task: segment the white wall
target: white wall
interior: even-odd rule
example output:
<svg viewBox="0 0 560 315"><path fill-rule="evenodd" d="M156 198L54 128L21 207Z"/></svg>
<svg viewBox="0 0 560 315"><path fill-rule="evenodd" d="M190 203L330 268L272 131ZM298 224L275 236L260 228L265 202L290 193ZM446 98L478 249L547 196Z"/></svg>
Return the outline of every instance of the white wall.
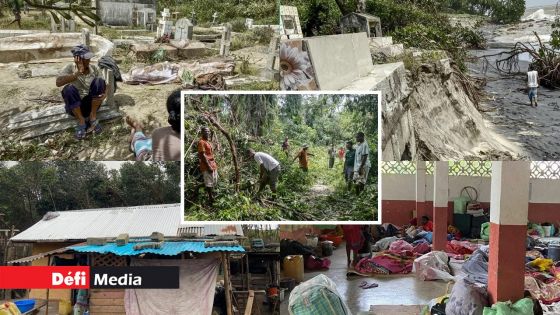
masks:
<svg viewBox="0 0 560 315"><path fill-rule="evenodd" d="M381 200L416 200L415 185L416 175L411 175L382 174L381 183ZM462 188L466 186L473 186L479 193L478 202L490 202L490 193L491 177L461 176L449 176L449 201L453 201L454 198L458 197ZM530 202L535 203L560 203L560 180L538 179L530 179ZM426 175L426 201L433 201L433 175Z"/></svg>

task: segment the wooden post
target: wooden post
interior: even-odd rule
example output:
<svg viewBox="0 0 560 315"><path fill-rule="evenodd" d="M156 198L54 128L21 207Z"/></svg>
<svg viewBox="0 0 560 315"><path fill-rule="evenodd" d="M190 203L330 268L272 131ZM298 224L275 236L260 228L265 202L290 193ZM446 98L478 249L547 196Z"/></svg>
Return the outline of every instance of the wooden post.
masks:
<svg viewBox="0 0 560 315"><path fill-rule="evenodd" d="M45 315L49 315L49 297L50 291L47 287L46 298L46 306ZM48 264L46 265L50 266L51 260L51 256L48 256Z"/></svg>
<svg viewBox="0 0 560 315"><path fill-rule="evenodd" d="M251 315L254 302L255 294L253 290L249 290L247 304L246 302L246 307L244 315Z"/></svg>
<svg viewBox="0 0 560 315"><path fill-rule="evenodd" d="M232 304L231 295L232 293L229 270L229 254L227 253L222 253L222 262L224 274L224 285L226 297L226 299L227 315L231 315L233 314L232 309Z"/></svg>
<svg viewBox="0 0 560 315"><path fill-rule="evenodd" d="M113 71L110 69L104 69L102 70L103 78L106 83L106 97L104 101L107 106L113 106L114 104L114 84L115 80L114 78Z"/></svg>

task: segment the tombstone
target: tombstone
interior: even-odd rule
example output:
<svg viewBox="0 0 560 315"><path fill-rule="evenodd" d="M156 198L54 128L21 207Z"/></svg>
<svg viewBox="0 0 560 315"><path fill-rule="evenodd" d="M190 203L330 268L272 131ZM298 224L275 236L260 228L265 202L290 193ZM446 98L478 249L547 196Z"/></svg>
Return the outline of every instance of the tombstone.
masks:
<svg viewBox="0 0 560 315"><path fill-rule="evenodd" d="M228 56L230 52L231 38L231 33L232 27L230 23L226 23L224 26L222 34L220 49L220 55L223 56Z"/></svg>
<svg viewBox="0 0 560 315"><path fill-rule="evenodd" d="M158 23L157 34L157 38L160 38L166 35L171 37L173 22L167 19L170 17L170 12L168 8L164 8L164 9L161 13L162 18L160 19Z"/></svg>
<svg viewBox="0 0 560 315"><path fill-rule="evenodd" d="M282 32L282 39L286 39L303 38L303 35L299 18L297 7L293 6L280 6L280 17L281 15L280 24Z"/></svg>
<svg viewBox="0 0 560 315"><path fill-rule="evenodd" d="M245 25L247 29L251 29L253 26L254 20L250 18L246 18L245 23Z"/></svg>
<svg viewBox="0 0 560 315"><path fill-rule="evenodd" d="M185 18L182 18L177 21L175 25L175 34L174 39L177 40L192 40L193 38L193 29L194 27L190 20Z"/></svg>
<svg viewBox="0 0 560 315"><path fill-rule="evenodd" d="M215 25L216 24L216 20L218 16L218 13L216 12L214 12L212 16L213 19L212 24L213 25Z"/></svg>
<svg viewBox="0 0 560 315"><path fill-rule="evenodd" d="M83 27L81 35L82 37L82 44L87 45L85 46L90 47L90 34L89 29Z"/></svg>
<svg viewBox="0 0 560 315"><path fill-rule="evenodd" d="M196 12L193 10L191 13L191 23L196 26L197 25Z"/></svg>
<svg viewBox="0 0 560 315"><path fill-rule="evenodd" d="M368 38L375 37L382 37L381 24L380 18L369 14L363 13L358 13L354 12L346 15L341 18L340 26L342 34L349 33L354 33L365 32Z"/></svg>

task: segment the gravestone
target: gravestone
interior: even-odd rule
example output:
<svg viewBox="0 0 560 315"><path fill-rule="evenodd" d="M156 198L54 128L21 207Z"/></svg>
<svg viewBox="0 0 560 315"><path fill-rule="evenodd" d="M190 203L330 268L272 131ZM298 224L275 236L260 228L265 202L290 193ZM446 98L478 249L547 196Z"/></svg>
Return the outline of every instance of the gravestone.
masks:
<svg viewBox="0 0 560 315"><path fill-rule="evenodd" d="M175 25L175 34L174 39L177 40L192 40L193 38L193 29L194 27L190 20L185 18L182 18L177 21Z"/></svg>
<svg viewBox="0 0 560 315"><path fill-rule="evenodd" d="M173 22L167 19L170 17L170 12L168 8L165 8L161 13L162 18L160 19L158 23L157 34L157 38L161 38L165 35L169 36L171 35Z"/></svg>
<svg viewBox="0 0 560 315"><path fill-rule="evenodd" d="M224 26L222 33L221 43L220 48L220 55L223 56L228 56L230 52L231 38L232 25L228 23L227 22Z"/></svg>
<svg viewBox="0 0 560 315"><path fill-rule="evenodd" d="M251 29L253 27L254 19L248 18L246 18L245 23L245 25L247 29Z"/></svg>
<svg viewBox="0 0 560 315"><path fill-rule="evenodd" d="M282 33L282 39L286 39L303 38L303 35L297 7L293 6L280 6L280 15L281 17L280 22Z"/></svg>

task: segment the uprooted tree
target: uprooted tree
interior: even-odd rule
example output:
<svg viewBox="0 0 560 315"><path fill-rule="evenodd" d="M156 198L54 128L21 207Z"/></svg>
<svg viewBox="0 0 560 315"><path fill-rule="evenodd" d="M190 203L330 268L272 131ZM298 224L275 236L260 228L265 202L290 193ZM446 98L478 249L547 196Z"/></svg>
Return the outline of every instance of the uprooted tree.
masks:
<svg viewBox="0 0 560 315"><path fill-rule="evenodd" d="M551 88L560 88L560 52L552 46L548 46L543 43L539 35L535 31L534 34L538 41L538 46L528 43L517 42L512 50L507 53L507 57L500 59L496 61L496 68L503 73L510 74L519 72L519 68L518 64L520 55L527 54L532 58L531 66L539 73L540 85Z"/></svg>

